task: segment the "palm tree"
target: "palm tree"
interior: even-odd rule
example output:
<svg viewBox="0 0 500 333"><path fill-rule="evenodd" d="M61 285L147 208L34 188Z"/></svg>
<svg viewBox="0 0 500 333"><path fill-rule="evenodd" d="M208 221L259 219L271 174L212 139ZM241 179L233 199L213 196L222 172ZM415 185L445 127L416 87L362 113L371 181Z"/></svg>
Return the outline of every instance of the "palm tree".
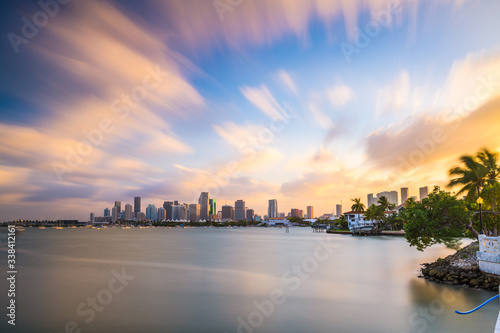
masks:
<svg viewBox="0 0 500 333"><path fill-rule="evenodd" d="M368 207L364 213L364 218L367 220L371 220L376 219L378 214L377 211L377 206L373 204L369 207Z"/></svg>
<svg viewBox="0 0 500 333"><path fill-rule="evenodd" d="M373 204L365 211L364 218L368 220L374 220L376 221L375 225L378 230L379 225L384 218L384 211L385 211L381 205L377 206Z"/></svg>
<svg viewBox="0 0 500 333"><path fill-rule="evenodd" d="M355 198L350 200L355 203L351 206L352 211L356 212L358 215L358 221L359 219L359 214L365 210L365 206L362 202L361 204L361 198Z"/></svg>
<svg viewBox="0 0 500 333"><path fill-rule="evenodd" d="M458 195L467 191L467 199L474 200L476 196L476 191L478 198L481 194L481 188L487 185L492 185L498 182L498 179L500 175L500 169L497 162L498 160L498 153L489 151L487 148L483 148L475 156L467 155L460 157L460 161L464 164L464 167L455 167L449 170L449 176L458 176L449 182L448 186L451 187L458 185L463 186L457 194Z"/></svg>
<svg viewBox="0 0 500 333"><path fill-rule="evenodd" d="M391 210L396 206L388 200L387 197L383 196L381 196L378 200L377 202L381 208L382 211L385 212Z"/></svg>
<svg viewBox="0 0 500 333"><path fill-rule="evenodd" d="M486 182L488 185L493 186L498 183L498 179L500 175L500 168L497 163L498 159L498 153L489 151L487 148L483 148L482 150L477 153L477 157L486 168L487 169ZM492 200L492 211L495 212L495 198L493 195Z"/></svg>
<svg viewBox="0 0 500 333"><path fill-rule="evenodd" d="M487 148L483 148L482 150L477 153L477 157L483 166L484 165L487 170L486 181L490 186L497 182L500 174L500 169L497 162L498 160L498 153L489 151Z"/></svg>
<svg viewBox="0 0 500 333"><path fill-rule="evenodd" d="M463 187L456 193L458 195L467 191L467 199L473 201L476 197L476 192L479 198L481 189L484 185L488 174L488 169L473 156L469 155L460 156L460 160L465 167L455 167L449 170L449 175L457 177L449 181L448 187L461 186Z"/></svg>

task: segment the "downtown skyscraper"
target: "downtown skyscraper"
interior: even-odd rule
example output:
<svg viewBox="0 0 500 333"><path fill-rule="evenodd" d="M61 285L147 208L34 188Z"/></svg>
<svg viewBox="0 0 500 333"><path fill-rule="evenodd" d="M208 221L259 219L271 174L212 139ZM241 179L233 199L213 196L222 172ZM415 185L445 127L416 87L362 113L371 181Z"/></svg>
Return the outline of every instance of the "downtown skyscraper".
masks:
<svg viewBox="0 0 500 333"><path fill-rule="evenodd" d="M136 218L137 216L137 212L138 214L141 210L141 197L134 197L134 214Z"/></svg>
<svg viewBox="0 0 500 333"><path fill-rule="evenodd" d="M199 219L202 220L208 220L209 214L209 193L207 192L201 192L198 202L199 206L200 204L200 208Z"/></svg>
<svg viewBox="0 0 500 333"><path fill-rule="evenodd" d="M215 198L213 199L209 199L209 216L216 215L217 213L216 203L216 199Z"/></svg>
<svg viewBox="0 0 500 333"><path fill-rule="evenodd" d="M238 221L239 220L245 220L246 218L246 212L245 201L241 200L240 200L235 201L234 219Z"/></svg>

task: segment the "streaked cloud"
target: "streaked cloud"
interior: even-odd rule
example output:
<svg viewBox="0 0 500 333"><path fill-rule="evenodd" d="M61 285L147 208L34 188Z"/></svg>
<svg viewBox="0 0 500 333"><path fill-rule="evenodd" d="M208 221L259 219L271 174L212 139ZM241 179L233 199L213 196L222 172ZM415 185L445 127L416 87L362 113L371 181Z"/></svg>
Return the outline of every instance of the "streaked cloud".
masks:
<svg viewBox="0 0 500 333"><path fill-rule="evenodd" d="M290 74L284 70L281 70L276 74L278 78L292 93L296 95L298 94L298 90L295 82L292 78Z"/></svg>
<svg viewBox="0 0 500 333"><path fill-rule="evenodd" d="M377 115L388 113L395 113L409 106L411 99L411 93L410 78L407 70L402 70L393 82L378 89L377 93L376 110Z"/></svg>
<svg viewBox="0 0 500 333"><path fill-rule="evenodd" d="M283 108L276 100L269 90L264 84L257 88L245 86L240 89L243 95L258 109L272 120L285 120L287 117L287 112Z"/></svg>
<svg viewBox="0 0 500 333"><path fill-rule="evenodd" d="M317 212L330 212L339 201L402 185L415 186L445 183L447 170L460 154L473 152L483 146L498 149L500 82L498 20L493 14L499 5L495 3L445 0L431 4L421 1L401 1L401 13L388 16L383 27L348 65L338 47L344 41L355 44L371 19L376 20L392 1L386 0L292 0L227 2L232 9L224 12L222 21L212 1L135 2L74 1L65 6L37 36L24 45L18 55L4 48L0 54L6 75L0 82L0 197L3 218L19 218L19 211L31 216L87 218L90 208L98 214L115 200L130 201L139 194L146 204L170 199L196 203L199 192L207 188L218 201L242 199L259 213L265 213L268 197L278 198L281 211L312 204ZM18 21L34 4L22 1L22 5L12 2L5 6L6 30L19 31ZM68 169L61 183L54 171L54 162ZM402 159L422 159L400 174Z"/></svg>

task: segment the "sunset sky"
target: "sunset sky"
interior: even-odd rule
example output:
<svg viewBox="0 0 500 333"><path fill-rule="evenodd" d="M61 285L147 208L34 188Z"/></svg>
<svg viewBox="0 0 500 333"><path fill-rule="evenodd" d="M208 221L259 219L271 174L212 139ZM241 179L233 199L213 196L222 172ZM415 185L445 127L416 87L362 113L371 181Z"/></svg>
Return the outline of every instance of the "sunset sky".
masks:
<svg viewBox="0 0 500 333"><path fill-rule="evenodd" d="M274 0L234 0L138 1L73 0L66 4L47 0L49 16L36 1L3 1L0 22L1 41L0 120L0 220L77 218L88 221L90 211L101 217L104 207L112 207L115 200L133 204L133 196L142 196L143 212L148 203L162 204L165 199L193 203L204 190L217 199L218 208L241 198L259 214L267 214L267 200L277 198L280 213L313 205L317 216L331 212L340 201L348 209L351 198L360 197L366 205L366 194L409 187L411 195L418 195L418 187L447 184L447 172L462 154L473 153L483 147L500 151L500 1Z"/></svg>

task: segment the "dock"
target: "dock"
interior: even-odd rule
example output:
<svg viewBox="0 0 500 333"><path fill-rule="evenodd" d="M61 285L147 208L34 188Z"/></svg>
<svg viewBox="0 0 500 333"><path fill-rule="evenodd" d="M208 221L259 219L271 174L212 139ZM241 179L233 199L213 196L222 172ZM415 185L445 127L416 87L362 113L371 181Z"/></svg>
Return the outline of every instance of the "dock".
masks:
<svg viewBox="0 0 500 333"><path fill-rule="evenodd" d="M352 233L351 231L343 230L328 230L325 232L332 234L348 234L356 236L360 235L367 236L404 236L405 234L404 230L387 230L379 231L376 233L372 233L362 232L361 234L357 233Z"/></svg>

